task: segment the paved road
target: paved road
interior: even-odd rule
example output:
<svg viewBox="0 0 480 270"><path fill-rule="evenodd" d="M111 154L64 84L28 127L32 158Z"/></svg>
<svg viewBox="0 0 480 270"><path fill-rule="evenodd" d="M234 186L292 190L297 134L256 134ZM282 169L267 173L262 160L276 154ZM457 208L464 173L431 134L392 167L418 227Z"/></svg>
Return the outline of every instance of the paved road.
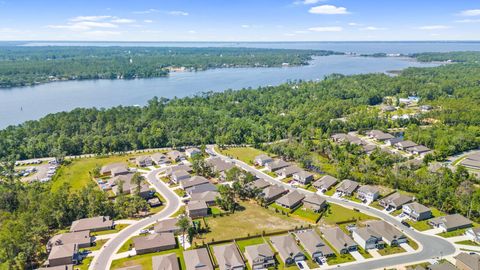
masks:
<svg viewBox="0 0 480 270"><path fill-rule="evenodd" d="M389 257L371 259L360 262L351 263L340 266L326 267L322 267L322 269L364 270L379 269L399 265L429 260L433 258L442 257L453 255L456 251L455 246L448 241L440 237L432 235L425 234L406 227L399 221L392 216L375 208L354 202L322 195L328 202L335 203L350 208L356 208L367 214L378 217L393 225L402 231L419 244L419 249L414 253L406 253L399 255L387 256ZM306 194L310 194L313 192L302 189L297 189L292 187L288 184L281 182L241 161L224 156L214 150L214 146L208 146L209 151L225 160L233 161L238 166L274 184L281 185L290 190L296 190Z"/></svg>
<svg viewBox="0 0 480 270"><path fill-rule="evenodd" d="M152 171L148 173L146 178L167 201L167 207L160 212L147 218L141 220L127 227L121 231L113 238L109 240L99 252L98 256L95 256L90 265L89 270L101 270L110 269L113 256L123 244L140 230L162 219L168 218L180 208L181 204L180 198L164 184L161 180L157 179L156 175L166 168L160 168Z"/></svg>

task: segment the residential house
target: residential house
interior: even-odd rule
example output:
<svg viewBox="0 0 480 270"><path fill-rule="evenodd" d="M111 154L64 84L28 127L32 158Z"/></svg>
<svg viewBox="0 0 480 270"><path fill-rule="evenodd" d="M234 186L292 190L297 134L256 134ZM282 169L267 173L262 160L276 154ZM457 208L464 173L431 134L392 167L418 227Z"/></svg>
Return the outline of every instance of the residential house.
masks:
<svg viewBox="0 0 480 270"><path fill-rule="evenodd" d="M366 226L370 229L375 232L379 235L381 235L383 241L389 245L392 246L396 246L400 244L408 242L408 238L400 231L393 226L386 222L382 220L372 220L366 222Z"/></svg>
<svg viewBox="0 0 480 270"><path fill-rule="evenodd" d="M463 270L479 270L480 268L480 255L475 253L474 254L470 254L463 252L462 252L453 258L457 259L455 264L458 269Z"/></svg>
<svg viewBox="0 0 480 270"><path fill-rule="evenodd" d="M281 206L285 208L292 209L294 209L300 205L305 197L306 196L297 191L293 191L276 200L276 203Z"/></svg>
<svg viewBox="0 0 480 270"><path fill-rule="evenodd" d="M394 136L388 133L384 133L383 131L377 130L372 130L368 132L367 131L367 136L378 141L382 141L382 142L387 140L395 138L394 137Z"/></svg>
<svg viewBox="0 0 480 270"><path fill-rule="evenodd" d="M187 171L183 170L177 170L172 172L170 177L171 181L175 183L176 184L180 183L180 181L189 179L191 176Z"/></svg>
<svg viewBox="0 0 480 270"><path fill-rule="evenodd" d="M326 200L324 198L317 194L314 193L312 194L307 195L303 201L303 205L304 207L312 210L315 212L319 212L326 208L327 204Z"/></svg>
<svg viewBox="0 0 480 270"><path fill-rule="evenodd" d="M190 195L190 196L196 193L202 193L208 191L217 191L217 187L214 184L210 183L205 183L207 184L198 185L190 187L185 189L186 193Z"/></svg>
<svg viewBox="0 0 480 270"><path fill-rule="evenodd" d="M460 269L454 266L454 265L447 261L446 262L429 265L427 268L427 270L457 270Z"/></svg>
<svg viewBox="0 0 480 270"><path fill-rule="evenodd" d="M208 206L212 206L216 204L216 198L220 197L220 195L218 191L206 191L204 192L191 194L191 200L194 201L205 201L205 202Z"/></svg>
<svg viewBox="0 0 480 270"><path fill-rule="evenodd" d="M63 265L51 267L45 267L39 268L36 270L74 270L74 268L73 264L68 264L70 265ZM119 268L118 270L120 270Z"/></svg>
<svg viewBox="0 0 480 270"><path fill-rule="evenodd" d="M394 138L386 140L385 143L388 146L392 146L392 148L395 144L403 141L403 138L398 137L394 137Z"/></svg>
<svg viewBox="0 0 480 270"><path fill-rule="evenodd" d="M283 177L284 178L290 177L294 174L301 171L302 170L298 167L294 165L290 165L292 166L285 167L276 171L275 173L279 176Z"/></svg>
<svg viewBox="0 0 480 270"><path fill-rule="evenodd" d="M363 141L359 138L356 136L349 134L339 133L331 136L332 140L337 143L347 143L360 145L363 144Z"/></svg>
<svg viewBox="0 0 480 270"><path fill-rule="evenodd" d="M403 205L409 203L413 201L413 197L405 195L398 192L396 192L384 198L379 200L379 204L385 208L386 209L390 210L394 209L396 210L400 209Z"/></svg>
<svg viewBox="0 0 480 270"><path fill-rule="evenodd" d="M452 231L465 228L472 227L472 221L463 216L459 214L453 214L451 215L443 216L431 219L428 222L430 225L436 228L442 228L444 232Z"/></svg>
<svg viewBox="0 0 480 270"><path fill-rule="evenodd" d="M71 229L70 227L70 232L75 232L84 231L88 230L94 232L94 231L98 231L109 230L114 228L114 221L109 218L111 217L107 216L96 216L98 217L86 218L77 220L72 222Z"/></svg>
<svg viewBox="0 0 480 270"><path fill-rule="evenodd" d="M189 173L193 171L191 167L183 164L181 164L179 165L173 166L166 169L166 176L170 177L173 173L174 172L179 170L183 170Z"/></svg>
<svg viewBox="0 0 480 270"><path fill-rule="evenodd" d="M214 270L213 264L212 263L208 252L206 248L201 248L197 249L194 249L186 251L183 252L186 270Z"/></svg>
<svg viewBox="0 0 480 270"><path fill-rule="evenodd" d="M242 257L235 243L230 244L213 246L213 252L220 270L241 270L245 269L245 265Z"/></svg>
<svg viewBox="0 0 480 270"><path fill-rule="evenodd" d="M305 256L301 250L292 236L289 233L288 235L274 236L271 237L270 240L274 248L277 250L282 261L286 265L293 264L294 262L301 261L305 260Z"/></svg>
<svg viewBox="0 0 480 270"><path fill-rule="evenodd" d="M414 220L419 221L428 219L432 217L432 213L431 209L417 202L411 202L413 203L409 203L402 206L402 213L408 216Z"/></svg>
<svg viewBox="0 0 480 270"><path fill-rule="evenodd" d="M394 144L394 147L400 150L406 150L408 148L413 147L418 145L414 142L409 140L404 140L406 141L401 141Z"/></svg>
<svg viewBox="0 0 480 270"><path fill-rule="evenodd" d="M416 155L423 155L428 153L432 150L427 147L422 145L418 145L405 149L410 153Z"/></svg>
<svg viewBox="0 0 480 270"><path fill-rule="evenodd" d="M261 244L249 246L245 246L245 256L251 267L251 269L256 270L264 269L272 267L275 267L276 263L274 253L271 249L269 245L264 243L265 244Z"/></svg>
<svg viewBox="0 0 480 270"><path fill-rule="evenodd" d="M201 155L202 153L202 151L200 149L196 148L189 148L185 150L185 153L188 158L193 158L194 156Z"/></svg>
<svg viewBox="0 0 480 270"><path fill-rule="evenodd" d="M136 158L135 157L135 162L137 166L142 167L152 166L153 165L153 161L151 157L149 156L140 156Z"/></svg>
<svg viewBox="0 0 480 270"><path fill-rule="evenodd" d="M360 187L357 192L357 198L363 201L373 202L374 201L379 197L379 190L377 187L370 185L364 185Z"/></svg>
<svg viewBox="0 0 480 270"><path fill-rule="evenodd" d="M143 266L139 264L134 265L120 268L116 268L116 270L144 270Z"/></svg>
<svg viewBox="0 0 480 270"><path fill-rule="evenodd" d="M268 163L273 161L273 159L267 155L266 154L262 154L257 156L254 158L254 164L260 166L264 166Z"/></svg>
<svg viewBox="0 0 480 270"><path fill-rule="evenodd" d="M367 145L362 145L363 151L368 154L372 153L373 151L377 149L377 146L372 144L365 144Z"/></svg>
<svg viewBox="0 0 480 270"><path fill-rule="evenodd" d="M263 189L271 185L270 184L270 183L264 179L262 178L261 178L249 183L249 187L256 189Z"/></svg>
<svg viewBox="0 0 480 270"><path fill-rule="evenodd" d="M480 243L480 228L478 227L474 227L476 228L470 228L466 230L465 235L469 236L473 242Z"/></svg>
<svg viewBox="0 0 480 270"><path fill-rule="evenodd" d="M118 175L126 174L130 173L129 172L127 165L124 163L113 163L104 166L101 168L100 173L101 175L106 176L108 175L114 177Z"/></svg>
<svg viewBox="0 0 480 270"><path fill-rule="evenodd" d="M176 248L176 241L173 233L155 233L144 236L141 236L133 239L135 250L137 255L142 254L157 252L168 250Z"/></svg>
<svg viewBox="0 0 480 270"><path fill-rule="evenodd" d="M176 150L172 150L167 153L167 155L172 161L177 162L183 160L185 157L186 156L182 153Z"/></svg>
<svg viewBox="0 0 480 270"><path fill-rule="evenodd" d="M152 270L180 270L178 259L176 253L173 253L169 254L157 256L152 257Z"/></svg>
<svg viewBox="0 0 480 270"><path fill-rule="evenodd" d="M225 172L231 169L236 166L233 163L224 161L224 160L218 157L212 157L214 158L210 158L206 161L207 163L207 164L211 166L214 172L218 173Z"/></svg>
<svg viewBox="0 0 480 270"><path fill-rule="evenodd" d="M313 186L319 190L323 192L324 192L328 190L335 185L338 181L338 179L334 177L329 175L325 175L318 180L313 183Z"/></svg>
<svg viewBox="0 0 480 270"><path fill-rule="evenodd" d="M154 231L157 233L173 233L175 234L181 231L180 227L176 224L178 223L178 218L171 218L167 219L161 220L154 225Z"/></svg>
<svg viewBox="0 0 480 270"><path fill-rule="evenodd" d="M133 176L134 176L133 172L128 174L116 176L111 180L114 181L115 185L112 189L113 193L118 196L120 193L127 194L137 194L141 197L146 199L151 197L152 193L151 191L148 183L144 181L141 182L140 186L140 190L138 190L138 186L137 184L132 182ZM122 182L122 184L121 185L118 183ZM121 188L122 190L119 189Z"/></svg>
<svg viewBox="0 0 480 270"><path fill-rule="evenodd" d="M336 227L331 227L333 228L321 228L320 230L324 237L333 247L338 253L343 254L349 253L349 252L358 250L357 249L357 245L353 239L342 231L340 228Z"/></svg>
<svg viewBox="0 0 480 270"><path fill-rule="evenodd" d="M271 185L263 190L260 196L262 196L267 204L272 202L279 198L283 195L288 192L287 190L282 187L275 185Z"/></svg>
<svg viewBox="0 0 480 270"><path fill-rule="evenodd" d="M47 246L47 252L48 252L53 248L51 247L55 246L70 244L76 244L78 248L84 248L92 246L93 240L91 236L90 235L90 231L88 230L84 230L86 231L72 232L58 234L54 236L48 241Z"/></svg>
<svg viewBox="0 0 480 270"><path fill-rule="evenodd" d="M182 180L179 182L182 189L187 189L195 186L199 186L205 184L210 184L210 181L207 179L201 176L194 176L190 178L185 180Z"/></svg>
<svg viewBox="0 0 480 270"><path fill-rule="evenodd" d="M296 232L295 235L298 240L303 247L309 254L313 260L317 261L320 257L327 257L335 255L334 251L328 246L314 230L308 230L304 231Z"/></svg>
<svg viewBox="0 0 480 270"><path fill-rule="evenodd" d="M153 162L157 165L162 165L170 163L169 157L162 153L156 153L152 155L151 154L151 158Z"/></svg>
<svg viewBox="0 0 480 270"><path fill-rule="evenodd" d="M198 218L208 216L208 207L205 201L190 201L186 206L186 211L189 217L192 218Z"/></svg>
<svg viewBox="0 0 480 270"><path fill-rule="evenodd" d="M78 260L78 255L79 249L77 245L72 243L73 244L67 244L63 245L53 246L49 254L47 263L49 267L52 267L66 265L76 264Z"/></svg>
<svg viewBox="0 0 480 270"><path fill-rule="evenodd" d="M336 188L336 192L341 194L343 196L351 196L355 190L359 187L359 183L358 182L347 179L344 179Z"/></svg>
<svg viewBox="0 0 480 270"><path fill-rule="evenodd" d="M310 183L314 178L314 174L306 171L304 170L300 170L300 171L293 174L293 179L299 183L306 185Z"/></svg>
<svg viewBox="0 0 480 270"><path fill-rule="evenodd" d="M355 241L357 243L364 249L366 250L371 249L383 249L385 245L384 241L382 239L382 235L381 235L377 232L369 227L361 227L363 228L358 228L352 231L352 237Z"/></svg>
<svg viewBox="0 0 480 270"><path fill-rule="evenodd" d="M281 169L290 166L290 163L287 162L281 159L276 159L278 160L275 160L266 164L265 167L269 172L273 172Z"/></svg>

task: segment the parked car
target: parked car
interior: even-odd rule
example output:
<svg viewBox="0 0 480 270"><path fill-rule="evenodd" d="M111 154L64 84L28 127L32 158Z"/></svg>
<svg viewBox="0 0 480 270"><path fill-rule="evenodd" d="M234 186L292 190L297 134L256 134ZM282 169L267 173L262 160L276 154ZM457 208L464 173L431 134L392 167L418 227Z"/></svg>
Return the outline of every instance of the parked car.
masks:
<svg viewBox="0 0 480 270"><path fill-rule="evenodd" d="M301 269L304 269L304 267L302 263L301 262L297 262L297 266Z"/></svg>

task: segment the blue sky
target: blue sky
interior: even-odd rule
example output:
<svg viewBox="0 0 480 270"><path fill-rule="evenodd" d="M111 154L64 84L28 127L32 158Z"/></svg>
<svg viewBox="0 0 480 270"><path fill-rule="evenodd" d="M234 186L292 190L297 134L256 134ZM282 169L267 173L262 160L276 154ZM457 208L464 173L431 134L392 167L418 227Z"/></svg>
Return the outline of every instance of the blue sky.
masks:
<svg viewBox="0 0 480 270"><path fill-rule="evenodd" d="M46 0L38 1L10 0L0 0L0 40L75 40L126 41L294 41L397 40L480 40L480 1L452 0L297 0L177 0L96 1Z"/></svg>

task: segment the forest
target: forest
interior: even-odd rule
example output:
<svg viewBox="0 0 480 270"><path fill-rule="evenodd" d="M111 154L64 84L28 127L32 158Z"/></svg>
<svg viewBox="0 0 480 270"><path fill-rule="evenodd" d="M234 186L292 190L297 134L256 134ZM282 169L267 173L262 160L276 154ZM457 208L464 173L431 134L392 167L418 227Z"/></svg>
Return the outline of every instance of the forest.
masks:
<svg viewBox="0 0 480 270"><path fill-rule="evenodd" d="M197 48L165 47L90 47L86 46L42 47L0 46L0 88L4 88L20 86L25 86L61 80L108 79L124 79L147 78L167 76L171 67L175 68L184 67L188 70L202 70L214 68L241 67L265 67L280 66L284 63L291 65L307 65L312 56L319 56L335 54L340 54L332 51L309 50L266 49L246 48Z"/></svg>

